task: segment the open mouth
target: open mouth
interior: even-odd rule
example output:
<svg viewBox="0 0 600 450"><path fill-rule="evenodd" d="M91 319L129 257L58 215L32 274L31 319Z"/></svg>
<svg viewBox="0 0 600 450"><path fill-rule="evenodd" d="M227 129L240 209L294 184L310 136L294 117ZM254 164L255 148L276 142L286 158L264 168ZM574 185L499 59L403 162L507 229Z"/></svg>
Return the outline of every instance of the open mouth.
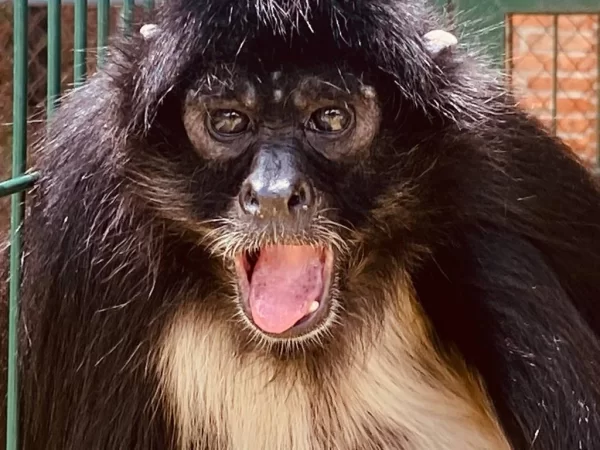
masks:
<svg viewBox="0 0 600 450"><path fill-rule="evenodd" d="M244 310L256 327L266 334L277 336L301 335L314 330L326 319L330 310L329 294L333 273L334 256L331 249L302 245L274 245L264 247L256 252L244 252L236 257L236 269Z"/></svg>

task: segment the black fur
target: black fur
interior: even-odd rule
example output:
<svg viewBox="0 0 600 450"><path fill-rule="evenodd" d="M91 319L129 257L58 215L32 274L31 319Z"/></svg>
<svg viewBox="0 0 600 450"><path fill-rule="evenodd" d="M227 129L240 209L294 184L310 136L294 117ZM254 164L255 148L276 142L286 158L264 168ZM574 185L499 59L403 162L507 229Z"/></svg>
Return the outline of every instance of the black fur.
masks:
<svg viewBox="0 0 600 450"><path fill-rule="evenodd" d="M172 429L155 398L157 380L144 369L164 320L187 294L202 299L217 290L225 291L221 263L195 244L189 223L221 215L248 169L243 157L234 164L212 165L198 159L182 136L179 103L184 90L213 70L215 62L235 65L256 74L284 67L322 73L340 68L364 77L384 98L382 127L368 157L358 162L323 164L310 175L334 180L321 183L340 211L336 219L350 227L347 239L360 239L363 252L378 255L370 276L403 267L412 275L418 298L433 323L440 351L456 348L483 377L503 425L515 449L592 449L600 447L600 368L597 361L600 354L600 195L590 176L565 147L517 108L494 75L458 49L438 61L427 54L422 35L441 26L440 19L418 0L390 0L173 0L164 5L158 20L159 35L145 42L139 35L114 43L108 66L65 100L38 152L42 179L31 194L26 226L21 331L21 440L23 449L171 449ZM345 340L335 339L314 359L335 357ZM138 190L148 174L155 204ZM340 298L352 298L351 280L341 279ZM216 317L227 313L216 305L206 305ZM381 305L348 305L359 312Z"/></svg>

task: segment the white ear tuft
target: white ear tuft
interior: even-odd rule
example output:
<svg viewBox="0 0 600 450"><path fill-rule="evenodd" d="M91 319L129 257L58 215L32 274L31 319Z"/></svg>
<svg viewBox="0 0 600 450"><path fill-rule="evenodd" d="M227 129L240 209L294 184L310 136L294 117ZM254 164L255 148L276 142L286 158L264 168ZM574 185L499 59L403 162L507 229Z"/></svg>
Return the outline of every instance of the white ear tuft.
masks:
<svg viewBox="0 0 600 450"><path fill-rule="evenodd" d="M153 37L158 34L159 30L159 27L155 24L145 24L140 28L140 32L143 37L147 40Z"/></svg>
<svg viewBox="0 0 600 450"><path fill-rule="evenodd" d="M457 45L458 41L456 37L452 34L443 30L433 30L424 35L425 43L427 49L434 57L438 55L448 49Z"/></svg>

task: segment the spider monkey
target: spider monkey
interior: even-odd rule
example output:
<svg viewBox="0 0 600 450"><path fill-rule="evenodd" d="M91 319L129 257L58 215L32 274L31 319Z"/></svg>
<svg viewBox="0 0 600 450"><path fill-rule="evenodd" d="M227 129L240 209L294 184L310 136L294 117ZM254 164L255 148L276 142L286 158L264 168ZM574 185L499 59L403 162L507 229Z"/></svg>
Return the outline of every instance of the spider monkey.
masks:
<svg viewBox="0 0 600 450"><path fill-rule="evenodd" d="M518 106L495 72L459 46L433 8L418 0L173 0L163 4L154 23L111 44L106 65L61 103L36 151L40 182L28 193L20 323L20 441L22 449L99 450L249 450L278 449L421 450L596 449L600 444L599 392L600 192L572 152Z"/></svg>

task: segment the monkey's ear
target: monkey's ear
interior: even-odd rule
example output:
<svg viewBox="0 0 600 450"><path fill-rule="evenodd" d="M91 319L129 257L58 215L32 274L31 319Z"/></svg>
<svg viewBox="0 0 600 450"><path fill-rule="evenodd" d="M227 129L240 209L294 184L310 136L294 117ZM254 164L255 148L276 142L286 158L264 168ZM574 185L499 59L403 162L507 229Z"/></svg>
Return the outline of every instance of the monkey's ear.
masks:
<svg viewBox="0 0 600 450"><path fill-rule="evenodd" d="M148 40L154 37L158 34L160 30L158 26L155 24L145 24L139 30L144 39Z"/></svg>
<svg viewBox="0 0 600 450"><path fill-rule="evenodd" d="M425 41L425 46L431 55L433 59L435 59L443 54L451 51L458 43L457 38L452 34L443 30L434 30L427 33L423 36Z"/></svg>

